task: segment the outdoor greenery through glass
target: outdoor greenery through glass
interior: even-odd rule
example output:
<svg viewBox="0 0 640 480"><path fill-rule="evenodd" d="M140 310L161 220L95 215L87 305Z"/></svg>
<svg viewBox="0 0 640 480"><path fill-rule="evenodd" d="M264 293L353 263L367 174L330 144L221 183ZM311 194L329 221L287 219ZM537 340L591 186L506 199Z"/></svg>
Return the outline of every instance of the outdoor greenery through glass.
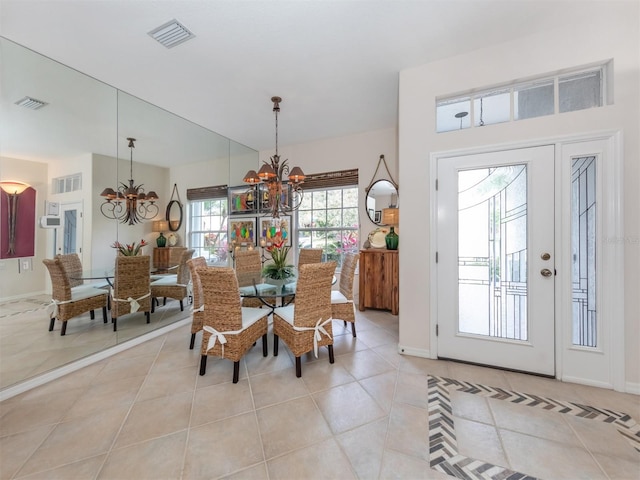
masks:
<svg viewBox="0 0 640 480"><path fill-rule="evenodd" d="M350 252L357 253L359 248L358 231L358 187L344 187L310 191L305 191L302 203L298 211L298 248L321 248L325 251L323 261L336 261L340 269L343 254Z"/></svg>
<svg viewBox="0 0 640 480"><path fill-rule="evenodd" d="M194 257L202 256L206 259L208 264L215 264L226 265L228 254L228 240L227 235L228 213L227 198L220 198L190 202L189 229L187 233L189 237L189 247L195 249Z"/></svg>

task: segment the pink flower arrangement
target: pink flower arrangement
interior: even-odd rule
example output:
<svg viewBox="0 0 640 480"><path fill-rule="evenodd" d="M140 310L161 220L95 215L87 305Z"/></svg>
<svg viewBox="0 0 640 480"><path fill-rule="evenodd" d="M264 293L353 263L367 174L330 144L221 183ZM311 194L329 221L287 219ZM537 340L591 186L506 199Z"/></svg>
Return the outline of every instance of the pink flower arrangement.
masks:
<svg viewBox="0 0 640 480"><path fill-rule="evenodd" d="M119 250L120 253L125 256L136 256L140 254L141 248L147 245L144 239L141 239L140 243L136 245L135 241L131 244L121 244L120 242L116 241L111 247Z"/></svg>

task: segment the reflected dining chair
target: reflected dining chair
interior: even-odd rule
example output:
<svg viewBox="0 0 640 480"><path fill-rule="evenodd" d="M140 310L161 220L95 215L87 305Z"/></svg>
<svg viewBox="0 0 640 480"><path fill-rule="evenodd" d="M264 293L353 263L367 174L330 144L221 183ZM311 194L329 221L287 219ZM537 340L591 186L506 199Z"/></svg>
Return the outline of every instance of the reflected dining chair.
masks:
<svg viewBox="0 0 640 480"><path fill-rule="evenodd" d="M72 287L69 279L69 275L60 259L55 257L54 259L44 259L43 262L49 272L52 285L52 301L49 308L50 320L49 331L53 331L56 319L62 322L61 336L66 335L67 321L84 313L90 312L90 318L95 319L94 309L102 308L103 318L104 323L107 323L107 292L88 285L79 284Z"/></svg>
<svg viewBox="0 0 640 480"><path fill-rule="evenodd" d="M323 249L319 248L302 248L299 252L297 267L299 268L303 265L313 263L322 263Z"/></svg>
<svg viewBox="0 0 640 480"><path fill-rule="evenodd" d="M267 357L267 348L268 310L242 306L238 283L235 271L230 268L220 267L198 268L197 270L202 286L204 297L204 311L200 369L199 375L205 375L208 356L215 356L228 359L234 362L233 383L237 383L239 378L239 362L244 355L262 336L263 356Z"/></svg>
<svg viewBox="0 0 640 480"><path fill-rule="evenodd" d="M181 254L177 269L177 274L173 275L165 275L151 282L151 295L154 301L161 297L163 298L163 305L166 305L166 301L167 297L178 300L180 304L180 310L184 312L184 305L183 301L185 297L190 296L189 286L190 280L190 273L189 268L186 264L187 260L191 258L196 250L192 249L185 249Z"/></svg>
<svg viewBox="0 0 640 480"><path fill-rule="evenodd" d="M355 271L360 254L348 253L344 255L339 282L339 289L331 291L331 300L332 316L334 320L343 320L346 327L347 322L351 322L352 335L356 338L356 332L355 323L356 319L355 314L355 307L353 297L353 287Z"/></svg>
<svg viewBox="0 0 640 480"><path fill-rule="evenodd" d="M239 250L235 255L235 271L239 287L247 287L261 283L262 273L262 264L259 250ZM254 307L261 308L264 304L257 298L243 298L242 305L246 307Z"/></svg>
<svg viewBox="0 0 640 480"><path fill-rule="evenodd" d="M278 344L280 337L293 353L296 360L296 376L301 378L301 355L312 350L317 358L319 346L328 346L330 364L334 362L331 305L331 288L336 266L335 262L309 264L299 267L295 298L295 304L277 308L273 311L274 356L278 356Z"/></svg>
<svg viewBox="0 0 640 480"><path fill-rule="evenodd" d="M113 332L117 331L117 319L123 315L139 312L144 312L146 317L146 323L150 323L150 313L152 309L150 285L150 275L151 257L147 255L141 256L129 256L119 255L116 257L115 270L114 285L111 291L111 311L113 326Z"/></svg>
<svg viewBox="0 0 640 480"><path fill-rule="evenodd" d="M192 315L191 335L190 342L190 350L194 348L196 334L202 330L204 313L204 298L200 278L197 272L197 269L207 267L207 263L205 258L201 256L187 260L187 265L190 271L191 277L193 294Z"/></svg>
<svg viewBox="0 0 640 480"><path fill-rule="evenodd" d="M60 260L67 275L69 279L69 283L72 288L83 284L84 282L81 278L83 269L82 265L81 260L77 253L73 253L69 254L59 254L55 256Z"/></svg>

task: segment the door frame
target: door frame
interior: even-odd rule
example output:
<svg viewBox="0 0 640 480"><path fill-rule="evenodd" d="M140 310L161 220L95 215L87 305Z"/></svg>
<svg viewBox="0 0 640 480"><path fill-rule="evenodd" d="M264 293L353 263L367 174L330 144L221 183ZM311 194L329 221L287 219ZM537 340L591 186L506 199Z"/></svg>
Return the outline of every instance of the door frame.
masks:
<svg viewBox="0 0 640 480"><path fill-rule="evenodd" d="M78 224L76 234L76 239L78 251L76 252L82 261L84 251L83 247L84 239L84 202L80 200L76 201L60 202L60 213L61 223L60 227L55 230L56 234L54 243L55 247L55 254L62 253L62 249L64 241L65 219L64 211L68 210L77 210L79 214L77 220Z"/></svg>
<svg viewBox="0 0 640 480"><path fill-rule="evenodd" d="M430 153L430 166L429 199L430 203L429 222L430 257L435 263L437 254L437 166L439 160L451 157L549 145L555 145L555 188L558 200L555 209L555 246L558 269L556 279L555 332L556 378L565 381L625 391L624 316L624 241L609 241L623 238L623 215L622 136L619 131L603 131L590 134L543 138L528 141ZM606 248L601 248L602 256L600 266L598 291L601 319L606 319L606 329L609 339L607 346L609 353L608 380L587 378L565 368L565 361L571 353L567 338L567 300L567 272L563 271L570 255L571 245L562 239L570 230L562 216L570 212L570 184L563 190L563 185L567 185L563 178L563 146L570 144L602 140L606 145L605 152L607 168L600 169L598 173L602 189L600 224L599 231L607 231L607 239L600 238L601 243L607 241ZM438 318L438 277L436 268L430 268L430 316L429 321L430 343L430 358L438 358L438 341L436 333Z"/></svg>

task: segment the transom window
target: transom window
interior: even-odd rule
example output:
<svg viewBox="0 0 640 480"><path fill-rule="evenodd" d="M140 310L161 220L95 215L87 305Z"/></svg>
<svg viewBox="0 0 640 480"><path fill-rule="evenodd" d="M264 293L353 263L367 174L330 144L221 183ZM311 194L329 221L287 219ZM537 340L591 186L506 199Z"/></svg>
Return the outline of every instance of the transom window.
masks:
<svg viewBox="0 0 640 480"><path fill-rule="evenodd" d="M524 82L516 82L488 89L477 90L463 94L436 99L436 131L440 133L526 119L602 106L606 103L605 94L605 76L609 64L556 75L537 78Z"/></svg>

